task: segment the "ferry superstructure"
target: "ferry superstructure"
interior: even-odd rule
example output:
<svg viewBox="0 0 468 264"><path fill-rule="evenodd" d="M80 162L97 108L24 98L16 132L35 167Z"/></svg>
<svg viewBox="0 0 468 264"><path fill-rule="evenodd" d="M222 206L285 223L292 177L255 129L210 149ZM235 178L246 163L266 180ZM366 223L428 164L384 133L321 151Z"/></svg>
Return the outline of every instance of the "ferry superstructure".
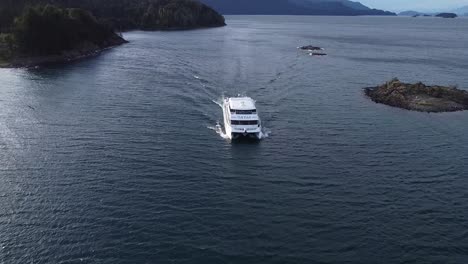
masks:
<svg viewBox="0 0 468 264"><path fill-rule="evenodd" d="M255 102L252 98L248 97L232 97L223 99L223 111L225 132L227 136L231 139L236 139L244 137L255 139L261 139L262 134L261 129L262 131L261 121L258 114L256 107Z"/></svg>

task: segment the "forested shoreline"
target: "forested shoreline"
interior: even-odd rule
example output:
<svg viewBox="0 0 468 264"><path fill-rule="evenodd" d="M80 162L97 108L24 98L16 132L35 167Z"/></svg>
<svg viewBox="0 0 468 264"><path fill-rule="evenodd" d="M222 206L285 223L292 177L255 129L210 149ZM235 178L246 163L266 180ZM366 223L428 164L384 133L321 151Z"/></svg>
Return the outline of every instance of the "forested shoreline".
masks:
<svg viewBox="0 0 468 264"><path fill-rule="evenodd" d="M129 30L161 30L188 29L225 26L224 17L209 7L199 2L190 0L83 0L79 1L67 0L5 0L0 3L0 66L29 66L49 60L43 56L49 56L50 60L55 61L69 60L97 53L106 48L122 44L126 42L117 32Z"/></svg>
<svg viewBox="0 0 468 264"><path fill-rule="evenodd" d="M161 30L175 28L191 28L225 26L224 17L208 6L197 1L193 0L82 0L78 1L74 0L3 0L0 4L0 32L9 31L13 25L15 17L20 16L27 6L52 5L62 8L77 8L87 10L101 22L106 24L119 31L138 29L155 30Z"/></svg>

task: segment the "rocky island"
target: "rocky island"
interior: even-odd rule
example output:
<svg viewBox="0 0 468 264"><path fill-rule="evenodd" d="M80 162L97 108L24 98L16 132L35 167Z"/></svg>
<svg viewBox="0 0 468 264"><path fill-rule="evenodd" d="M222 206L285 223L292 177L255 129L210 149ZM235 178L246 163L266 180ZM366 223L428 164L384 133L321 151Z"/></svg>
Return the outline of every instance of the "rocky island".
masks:
<svg viewBox="0 0 468 264"><path fill-rule="evenodd" d="M447 18L457 18L458 16L457 14L453 13L442 13L435 15L436 17Z"/></svg>
<svg viewBox="0 0 468 264"><path fill-rule="evenodd" d="M325 50L323 48L311 45L305 45L307 46L302 46L298 48L298 49L310 51L321 51Z"/></svg>
<svg viewBox="0 0 468 264"><path fill-rule="evenodd" d="M0 2L0 67L30 67L48 63L65 62L97 54L103 50L128 42L115 32L130 30L179 30L225 26L224 17L209 7L197 1L189 0L85 0L78 1L58 0L17 0L13 1Z"/></svg>
<svg viewBox="0 0 468 264"><path fill-rule="evenodd" d="M308 45L304 46L298 47L298 49L308 52L310 56L326 56L327 54L325 53L323 48L311 45Z"/></svg>
<svg viewBox="0 0 468 264"><path fill-rule="evenodd" d="M415 11L404 11L397 14L400 16L410 16L415 18L418 17L433 17L450 18L455 18L459 16L455 13L446 13L428 14Z"/></svg>
<svg viewBox="0 0 468 264"><path fill-rule="evenodd" d="M451 112L455 111L468 110L468 92L454 87L436 86L428 86L420 82L414 84L404 83L397 79L390 80L391 81L376 87L365 88L365 94L375 102L414 111L427 112Z"/></svg>

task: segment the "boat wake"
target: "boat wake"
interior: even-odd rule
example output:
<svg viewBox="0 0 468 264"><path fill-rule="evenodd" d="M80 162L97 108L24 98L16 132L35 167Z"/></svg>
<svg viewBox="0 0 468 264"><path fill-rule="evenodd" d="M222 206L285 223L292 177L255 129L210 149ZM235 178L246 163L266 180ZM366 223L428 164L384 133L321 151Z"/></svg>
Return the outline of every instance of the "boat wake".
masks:
<svg viewBox="0 0 468 264"><path fill-rule="evenodd" d="M222 97L216 100L212 100L212 102L216 104L220 107L221 107L222 110L223 106L224 97Z"/></svg>
<svg viewBox="0 0 468 264"><path fill-rule="evenodd" d="M207 128L212 130L216 132L220 137L221 135L221 138L225 139L229 139L229 137L224 131L221 125L221 123L220 125L218 121L216 125L216 126L212 127L214 126L208 126Z"/></svg>
<svg viewBox="0 0 468 264"><path fill-rule="evenodd" d="M263 126L262 129L261 133L260 134L260 139L263 139L268 138L271 132L271 130Z"/></svg>
<svg viewBox="0 0 468 264"><path fill-rule="evenodd" d="M207 86L205 85L211 83L207 80L197 75L193 75L193 78L197 80L204 86Z"/></svg>
<svg viewBox="0 0 468 264"><path fill-rule="evenodd" d="M228 140L230 139L228 135L225 132L221 124L220 125L218 121L216 125L217 126L208 126L207 128L214 131L222 138ZM260 138L258 139L264 139L269 137L271 132L268 128L263 127L261 132L260 134Z"/></svg>

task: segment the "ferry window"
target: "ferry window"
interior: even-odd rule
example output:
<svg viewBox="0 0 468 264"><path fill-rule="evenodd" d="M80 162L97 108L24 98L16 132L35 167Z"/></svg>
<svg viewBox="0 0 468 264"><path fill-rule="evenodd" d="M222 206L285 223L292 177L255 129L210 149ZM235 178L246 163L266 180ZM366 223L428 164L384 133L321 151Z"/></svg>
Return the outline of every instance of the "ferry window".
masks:
<svg viewBox="0 0 468 264"><path fill-rule="evenodd" d="M258 120L241 120L243 121L235 120L231 120L231 124L234 125L256 125L258 124Z"/></svg>
<svg viewBox="0 0 468 264"><path fill-rule="evenodd" d="M236 121L239 122L240 125L257 125L258 123L258 121L254 120L248 120L244 121Z"/></svg>
<svg viewBox="0 0 468 264"><path fill-rule="evenodd" d="M246 115L256 113L256 110L235 110L235 113L241 115Z"/></svg>

